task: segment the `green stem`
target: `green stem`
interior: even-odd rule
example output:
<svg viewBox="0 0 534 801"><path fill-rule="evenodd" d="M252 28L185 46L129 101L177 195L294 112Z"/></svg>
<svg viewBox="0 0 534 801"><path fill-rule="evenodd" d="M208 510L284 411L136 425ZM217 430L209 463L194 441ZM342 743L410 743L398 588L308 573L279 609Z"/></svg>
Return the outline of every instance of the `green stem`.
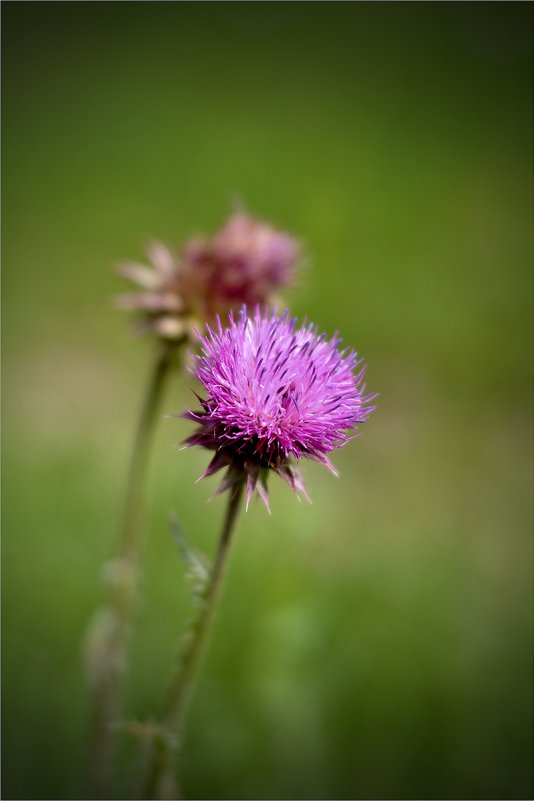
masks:
<svg viewBox="0 0 534 801"><path fill-rule="evenodd" d="M162 342L151 373L140 415L130 463L123 520L115 558L109 567L111 590L111 597L104 615L107 624L103 636L94 690L91 742L91 798L110 798L110 787L115 751L115 733L112 725L117 722L122 675L125 668L129 629L135 607L137 584L137 568L142 546L142 519L145 480L156 421L167 380L175 361L180 342Z"/></svg>
<svg viewBox="0 0 534 801"><path fill-rule="evenodd" d="M155 743L143 798L150 799L176 797L174 788L172 759L175 749L173 734L175 731L179 743L183 735L188 706L194 687L194 683L221 588L235 524L243 491L243 482L239 481L232 490L214 564L201 603L201 607L189 633L167 696L166 704L160 719L160 734Z"/></svg>

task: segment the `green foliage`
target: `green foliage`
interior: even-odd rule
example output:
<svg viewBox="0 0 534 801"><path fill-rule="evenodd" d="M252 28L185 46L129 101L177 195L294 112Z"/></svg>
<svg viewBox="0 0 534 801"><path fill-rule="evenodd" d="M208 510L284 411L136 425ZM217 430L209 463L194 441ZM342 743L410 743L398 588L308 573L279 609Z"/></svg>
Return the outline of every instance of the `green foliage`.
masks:
<svg viewBox="0 0 534 801"><path fill-rule="evenodd" d="M192 547L177 519L174 513L170 516L170 533L176 544L180 555L186 567L186 578L190 583L193 595L196 601L200 601L204 594L209 577L211 568L209 562L204 555L196 549Z"/></svg>

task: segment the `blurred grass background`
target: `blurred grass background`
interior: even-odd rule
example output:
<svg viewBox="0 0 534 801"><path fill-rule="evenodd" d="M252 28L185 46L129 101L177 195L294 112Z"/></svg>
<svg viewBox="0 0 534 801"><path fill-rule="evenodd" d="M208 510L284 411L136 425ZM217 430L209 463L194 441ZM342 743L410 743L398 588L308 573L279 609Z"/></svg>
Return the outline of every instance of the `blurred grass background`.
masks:
<svg viewBox="0 0 534 801"><path fill-rule="evenodd" d="M120 287L111 267L123 257L142 259L144 245L154 236L176 245L192 232L215 230L239 196L253 212L300 236L311 262L288 299L294 311L342 334L369 362L369 387L381 393L378 408L361 438L336 456L339 481L314 464L304 468L314 505L300 505L281 482L271 481L273 517L257 505L242 519L213 640L192 709L185 755L185 793L192 798L532 798L532 555L531 532L532 5L520 3L379 4L30 3L3 4L3 605L3 794L5 798L82 798L84 791L89 706L81 655L84 629L104 595L98 574L115 541L131 438L152 349L132 336L128 318L114 311L110 300ZM207 456L170 447L190 431L186 422L164 420L159 428L148 495L145 591L133 644L125 717L146 719L160 702L181 628L191 609L166 519L173 507L193 542L211 553L225 503L207 500L215 485L194 484ZM118 797L131 793L139 763L138 745L124 739ZM191 396L186 382L176 379L163 411L179 411Z"/></svg>

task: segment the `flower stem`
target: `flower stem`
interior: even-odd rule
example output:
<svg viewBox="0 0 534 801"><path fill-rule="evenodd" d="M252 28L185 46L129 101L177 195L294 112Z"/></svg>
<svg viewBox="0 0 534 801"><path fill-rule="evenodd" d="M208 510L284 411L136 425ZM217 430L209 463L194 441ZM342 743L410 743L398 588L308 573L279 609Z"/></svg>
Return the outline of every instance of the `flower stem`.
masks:
<svg viewBox="0 0 534 801"><path fill-rule="evenodd" d="M142 407L132 452L127 483L124 515L115 558L107 567L107 577L111 585L111 595L107 607L101 611L101 618L106 624L98 633L101 641L96 643L98 658L94 680L93 717L92 721L90 769L91 797L100 798L110 798L110 787L115 751L116 734L112 725L117 722L122 678L125 669L129 630L135 607L137 591L137 570L142 544L142 515L144 503L144 487L155 424L169 374L176 361L176 355L182 342L164 341L161 345L152 369Z"/></svg>
<svg viewBox="0 0 534 801"><path fill-rule="evenodd" d="M219 596L243 490L243 483L241 479L232 489L215 560L208 583L202 597L199 613L189 632L173 679L169 688L165 706L161 716L159 730L161 734L155 741L143 798L149 799L177 797L174 786L172 758L176 749L175 733L179 744L182 738L189 703L211 623Z"/></svg>

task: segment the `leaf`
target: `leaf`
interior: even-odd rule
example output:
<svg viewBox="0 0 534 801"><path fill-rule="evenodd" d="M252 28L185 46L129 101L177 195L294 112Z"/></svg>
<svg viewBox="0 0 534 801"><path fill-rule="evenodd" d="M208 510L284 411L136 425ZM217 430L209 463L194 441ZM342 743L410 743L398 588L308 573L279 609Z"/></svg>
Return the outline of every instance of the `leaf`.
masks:
<svg viewBox="0 0 534 801"><path fill-rule="evenodd" d="M193 593L198 601L203 597L210 576L211 566L208 559L201 553L191 546L182 528L178 522L175 514L171 512L170 519L170 533L176 544L180 555L186 567L186 577L190 581Z"/></svg>

